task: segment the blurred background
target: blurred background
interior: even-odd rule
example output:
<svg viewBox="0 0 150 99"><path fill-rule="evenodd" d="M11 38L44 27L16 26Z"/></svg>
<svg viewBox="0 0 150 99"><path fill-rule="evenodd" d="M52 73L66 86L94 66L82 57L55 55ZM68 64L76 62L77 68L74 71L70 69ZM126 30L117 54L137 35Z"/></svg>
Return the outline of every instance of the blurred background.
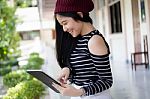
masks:
<svg viewBox="0 0 150 99"><path fill-rule="evenodd" d="M60 68L57 63L55 55L55 34L54 9L56 0L0 0L0 99L26 99L46 99L69 99L69 97L65 97L57 94L37 80L26 73L25 70L30 69L41 69L49 75L56 78ZM150 43L150 0L93 0L95 5L95 9L90 13L92 19L95 27L103 34L107 41L110 47L111 53L110 57L112 70L114 78L114 83L111 89L112 99L149 99L150 97L149 92L150 94L150 73L149 69Z"/></svg>

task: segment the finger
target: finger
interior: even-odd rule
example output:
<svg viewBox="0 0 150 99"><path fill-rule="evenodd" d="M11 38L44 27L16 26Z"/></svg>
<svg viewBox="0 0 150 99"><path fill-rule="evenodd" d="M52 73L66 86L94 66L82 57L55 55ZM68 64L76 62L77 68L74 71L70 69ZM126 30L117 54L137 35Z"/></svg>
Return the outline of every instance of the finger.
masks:
<svg viewBox="0 0 150 99"><path fill-rule="evenodd" d="M64 79L60 79L60 82L64 84L64 82L65 84Z"/></svg>
<svg viewBox="0 0 150 99"><path fill-rule="evenodd" d="M56 84L52 82L52 86L57 89L57 88Z"/></svg>
<svg viewBox="0 0 150 99"><path fill-rule="evenodd" d="M68 82L64 79L66 78L62 78L58 81L60 81L60 83L65 84Z"/></svg>
<svg viewBox="0 0 150 99"><path fill-rule="evenodd" d="M65 76L64 80L65 84L66 82L67 84L68 76Z"/></svg>
<svg viewBox="0 0 150 99"><path fill-rule="evenodd" d="M67 85L63 83L60 85L65 88L67 87Z"/></svg>
<svg viewBox="0 0 150 99"><path fill-rule="evenodd" d="M64 76L60 76L56 79L59 81L63 83L64 81Z"/></svg>
<svg viewBox="0 0 150 99"><path fill-rule="evenodd" d="M63 78L60 76L56 79L59 81Z"/></svg>
<svg viewBox="0 0 150 99"><path fill-rule="evenodd" d="M52 86L55 88L59 91L60 91L60 89L58 85L54 83L52 83Z"/></svg>
<svg viewBox="0 0 150 99"><path fill-rule="evenodd" d="M63 86L61 86L55 83L52 83L52 86L56 88L56 89L60 91L61 90L63 90Z"/></svg>

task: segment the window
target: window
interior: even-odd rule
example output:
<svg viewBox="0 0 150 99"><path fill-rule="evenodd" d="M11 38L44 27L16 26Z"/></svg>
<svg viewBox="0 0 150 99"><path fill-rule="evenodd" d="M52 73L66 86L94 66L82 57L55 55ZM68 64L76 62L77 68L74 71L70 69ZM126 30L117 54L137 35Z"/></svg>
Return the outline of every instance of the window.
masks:
<svg viewBox="0 0 150 99"><path fill-rule="evenodd" d="M146 20L145 7L145 5L144 0L140 0L141 10L141 21L143 22L147 21Z"/></svg>
<svg viewBox="0 0 150 99"><path fill-rule="evenodd" d="M122 31L122 25L121 12L120 5L120 1L110 6L110 12L111 24L111 28L112 34L115 33L121 33Z"/></svg>
<svg viewBox="0 0 150 99"><path fill-rule="evenodd" d="M24 40L33 40L37 37L40 37L40 32L38 31L29 31L25 32L21 32L20 35L23 41Z"/></svg>

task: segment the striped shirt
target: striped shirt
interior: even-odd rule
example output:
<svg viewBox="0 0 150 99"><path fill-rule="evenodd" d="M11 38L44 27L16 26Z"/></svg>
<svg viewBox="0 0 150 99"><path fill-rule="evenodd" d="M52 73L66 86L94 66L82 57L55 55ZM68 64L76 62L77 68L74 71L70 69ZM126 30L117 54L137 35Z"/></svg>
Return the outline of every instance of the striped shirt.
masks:
<svg viewBox="0 0 150 99"><path fill-rule="evenodd" d="M112 79L112 75L110 66L109 57L110 52L109 51L109 47L107 43L102 35L98 30L95 30L87 34L82 36L78 39L75 47L71 53L70 58L70 63L72 71L72 83L73 83L79 86L84 86L82 87L85 91L85 95L87 96L95 94L103 91L109 89L112 85L113 81ZM108 54L104 55L95 55L91 53L90 52L88 48L88 42L93 35L98 35L102 37L103 38L108 49Z"/></svg>

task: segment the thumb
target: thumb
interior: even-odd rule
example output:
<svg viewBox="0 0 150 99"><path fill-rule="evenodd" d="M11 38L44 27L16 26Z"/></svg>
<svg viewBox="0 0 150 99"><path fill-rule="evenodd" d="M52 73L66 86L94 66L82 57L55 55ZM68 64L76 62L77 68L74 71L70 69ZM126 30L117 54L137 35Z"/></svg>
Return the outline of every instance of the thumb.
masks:
<svg viewBox="0 0 150 99"><path fill-rule="evenodd" d="M65 76L64 78L64 82L67 83L68 77L69 76Z"/></svg>
<svg viewBox="0 0 150 99"><path fill-rule="evenodd" d="M66 88L66 84L62 83L61 84L62 87Z"/></svg>

